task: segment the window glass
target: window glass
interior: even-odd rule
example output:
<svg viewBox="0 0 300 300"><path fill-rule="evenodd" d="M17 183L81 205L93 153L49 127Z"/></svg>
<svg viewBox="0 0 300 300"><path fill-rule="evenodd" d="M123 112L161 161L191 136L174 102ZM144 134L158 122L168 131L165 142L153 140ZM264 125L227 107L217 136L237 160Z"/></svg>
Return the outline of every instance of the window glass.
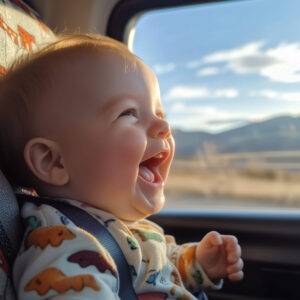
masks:
<svg viewBox="0 0 300 300"><path fill-rule="evenodd" d="M167 208L190 208L194 209L206 207L231 208L300 208L300 20L299 16L300 0L252 0L250 1L230 1L149 12L143 15L136 24L133 45L133 52L143 59L155 72L160 82L162 99L168 120L171 124L176 142L176 153L170 176L166 186Z"/></svg>

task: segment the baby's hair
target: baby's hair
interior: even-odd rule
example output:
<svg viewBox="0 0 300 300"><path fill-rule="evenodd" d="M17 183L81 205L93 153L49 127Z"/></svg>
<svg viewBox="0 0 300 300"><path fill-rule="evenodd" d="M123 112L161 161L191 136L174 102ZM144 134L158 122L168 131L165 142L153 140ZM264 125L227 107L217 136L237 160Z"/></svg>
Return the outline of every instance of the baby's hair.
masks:
<svg viewBox="0 0 300 300"><path fill-rule="evenodd" d="M128 60L134 68L136 61L136 57L128 49L125 45L120 42L104 36L87 34L76 34L74 35L58 36L54 42L44 47L40 50L18 58L8 69L6 75L0 79L0 168L12 185L19 187L28 187L33 188L38 182L37 178L30 172L25 162L23 151L28 140L35 137L34 118L36 106L39 100L43 98L43 94L50 89L55 89L55 78L54 74L58 73L57 69L67 65L80 57L80 53L97 53L101 55L101 51L107 51L116 52L124 58L125 68Z"/></svg>

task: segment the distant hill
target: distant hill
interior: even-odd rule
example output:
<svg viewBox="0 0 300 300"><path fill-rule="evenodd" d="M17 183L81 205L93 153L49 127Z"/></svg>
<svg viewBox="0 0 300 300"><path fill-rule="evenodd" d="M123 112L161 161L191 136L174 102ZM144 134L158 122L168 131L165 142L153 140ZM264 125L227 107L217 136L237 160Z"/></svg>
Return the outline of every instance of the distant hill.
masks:
<svg viewBox="0 0 300 300"><path fill-rule="evenodd" d="M176 142L176 156L190 156L195 155L199 152L211 151L219 153L255 152L262 151L277 151L300 150L300 117L282 116L276 118L270 119L266 121L253 123L217 134L212 134L205 132L187 132L179 130L173 130L173 134Z"/></svg>

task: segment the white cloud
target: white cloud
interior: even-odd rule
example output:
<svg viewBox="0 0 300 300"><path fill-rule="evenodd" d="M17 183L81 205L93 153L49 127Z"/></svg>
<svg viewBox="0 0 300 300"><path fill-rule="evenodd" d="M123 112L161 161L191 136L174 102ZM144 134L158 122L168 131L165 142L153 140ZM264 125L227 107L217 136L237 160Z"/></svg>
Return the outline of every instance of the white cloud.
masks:
<svg viewBox="0 0 300 300"><path fill-rule="evenodd" d="M164 98L167 99L187 99L200 98L204 98L209 96L209 91L207 88L203 87L195 87L179 86L175 86L169 90Z"/></svg>
<svg viewBox="0 0 300 300"><path fill-rule="evenodd" d="M300 102L300 92L282 92L273 90L269 90L265 89L267 90L255 91L250 92L250 96L255 97L262 97L273 100L277 100L289 102Z"/></svg>
<svg viewBox="0 0 300 300"><path fill-rule="evenodd" d="M168 110L168 120L172 127L187 130L197 130L215 133L241 126L251 122L259 122L270 118L270 115L282 115L282 113L266 111L262 113L249 113L246 111L237 112L221 110L212 106L189 105L185 102L179 101L175 101ZM284 112L291 115L298 114L293 110L288 110Z"/></svg>
<svg viewBox="0 0 300 300"><path fill-rule="evenodd" d="M190 69L194 69L197 68L203 64L201 58L200 60L196 60L187 62L186 67Z"/></svg>
<svg viewBox="0 0 300 300"><path fill-rule="evenodd" d="M159 64L154 65L152 69L153 69L154 72L158 75L164 74L172 71L176 68L176 65L173 63L169 63L167 64L163 64L165 65Z"/></svg>
<svg viewBox="0 0 300 300"><path fill-rule="evenodd" d="M178 102L172 103L172 105L168 111L168 120L173 128L179 128L189 130L204 130L210 132L217 132L232 128L247 123L251 117L250 118L244 113L234 113L220 110L214 107L210 106L206 106L196 105L188 106L183 102Z"/></svg>
<svg viewBox="0 0 300 300"><path fill-rule="evenodd" d="M292 43L290 44L282 43L275 47L267 49L262 49L265 43L261 41L250 43L239 47L228 50L220 51L204 56L201 60L203 65L218 63L226 63L225 68L230 69L236 73L240 74L253 73L257 73L274 81L288 83L300 82L300 43Z"/></svg>
<svg viewBox="0 0 300 300"><path fill-rule="evenodd" d="M215 133L242 126L250 122L260 122L275 116L283 115L283 112L275 109L277 108L258 113L249 113L246 111L242 111L222 110L213 106L197 105L198 104L190 105L186 105L191 103L181 101L171 102L171 105L167 111L167 118L173 128L179 128L185 130L192 130L205 131ZM284 114L291 115L299 115L299 111L297 111L293 108L287 108L284 112ZM251 93L258 95L257 90ZM269 93L270 97L273 97L273 94Z"/></svg>
<svg viewBox="0 0 300 300"><path fill-rule="evenodd" d="M231 88L225 89L209 90L208 88L204 87L200 87L182 86L178 85L180 86L175 86L169 90L165 96L164 95L164 99L168 100L179 99L189 99L210 98L235 98L239 95L239 91Z"/></svg>
<svg viewBox="0 0 300 300"><path fill-rule="evenodd" d="M232 61L255 54L259 53L259 49L265 44L261 41L258 42L256 42L250 43L240 47L228 50L221 51L217 52L207 55L202 59L203 63L207 64L208 63L212 63L228 61Z"/></svg>
<svg viewBox="0 0 300 300"><path fill-rule="evenodd" d="M218 89L220 90L216 90L212 92L212 97L221 98L236 98L239 94L238 90L234 89Z"/></svg>
<svg viewBox="0 0 300 300"><path fill-rule="evenodd" d="M196 74L198 76L210 76L215 75L220 73L220 69L215 67L207 67L209 68L204 68L197 71Z"/></svg>
<svg viewBox="0 0 300 300"><path fill-rule="evenodd" d="M171 126L175 128L179 128L189 130L193 129L196 130L204 130L213 131L223 126L219 124L217 125L213 125L209 124L211 119L227 119L231 117L231 115L225 112L220 111L214 107L208 106L196 106L198 105L191 106L187 106L181 102L177 102L173 104L168 113L168 121L170 122Z"/></svg>
<svg viewBox="0 0 300 300"><path fill-rule="evenodd" d="M184 116L186 114L192 115L195 114L197 115L202 114L206 117L211 115L212 116L216 116L216 115L218 111L215 107L209 106L205 106L197 105L187 106L185 103L181 102L176 102L171 106L170 111L170 113L179 113ZM222 114L222 116L226 116L224 115Z"/></svg>
<svg viewBox="0 0 300 300"><path fill-rule="evenodd" d="M180 102L177 102L173 103L170 109L170 112L173 113L180 113L186 110L186 105L184 103Z"/></svg>
<svg viewBox="0 0 300 300"><path fill-rule="evenodd" d="M270 65L266 67L261 70L261 74L275 81L290 83L296 82L300 82L300 43L293 44L282 44L275 48L269 49L266 53L268 56L273 57L278 60L278 63Z"/></svg>

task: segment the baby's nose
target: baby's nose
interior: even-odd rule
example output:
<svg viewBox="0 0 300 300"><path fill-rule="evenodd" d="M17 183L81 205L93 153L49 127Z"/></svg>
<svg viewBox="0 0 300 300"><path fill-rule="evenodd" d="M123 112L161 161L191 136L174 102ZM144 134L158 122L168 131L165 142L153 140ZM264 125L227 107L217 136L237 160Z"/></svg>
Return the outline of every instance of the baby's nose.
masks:
<svg viewBox="0 0 300 300"><path fill-rule="evenodd" d="M151 123L151 125L148 131L149 136L153 138L157 138L158 137L163 138L167 138L171 135L171 131L169 123L166 120L157 118Z"/></svg>

